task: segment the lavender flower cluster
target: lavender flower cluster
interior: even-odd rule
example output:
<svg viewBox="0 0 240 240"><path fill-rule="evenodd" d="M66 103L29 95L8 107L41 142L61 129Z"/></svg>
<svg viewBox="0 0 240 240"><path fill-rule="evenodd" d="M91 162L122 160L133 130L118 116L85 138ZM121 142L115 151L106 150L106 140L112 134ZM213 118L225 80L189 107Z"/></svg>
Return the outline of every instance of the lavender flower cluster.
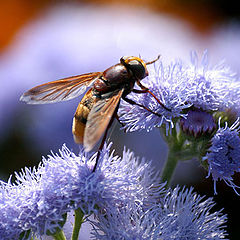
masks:
<svg viewBox="0 0 240 240"><path fill-rule="evenodd" d="M142 81L162 102L171 112L161 107L156 100L149 95L131 94L132 99L148 107L152 110L162 115L162 117L159 121L159 116L150 113L139 107L130 105L122 100L121 104L120 113L122 116L121 120L126 124L126 128L128 131L132 131L145 129L150 130L154 127L159 127L164 123L170 127L174 128L173 119L186 116L183 111L192 107L208 111L221 111L230 108L236 108L240 102L240 82L234 72L222 62L214 66L209 66L207 50L205 51L200 62L199 61L196 52L191 52L191 59L190 63L185 63L179 59L173 62L168 65L164 65L162 61L155 63L153 69L150 69L150 76Z"/></svg>
<svg viewBox="0 0 240 240"><path fill-rule="evenodd" d="M222 239L226 235L224 227L227 217L220 212L209 213L215 203L210 199L204 199L191 190L177 188L173 190L166 190L163 184L158 183L158 174L154 173L151 163L136 158L132 152L124 150L122 157L114 156L114 152L110 152L110 145L104 147L100 157L100 163L95 173L91 171L97 154L87 156L82 150L78 156L73 153L65 146L56 154L49 155L47 159L43 158L40 165L32 170L27 168L21 172L15 174L17 180L13 185L10 178L8 183L1 183L0 194L0 233L1 239L27 239L53 233L62 226L60 222L64 222L64 215L73 210L80 208L86 215L94 213L99 221L92 222L94 229L92 234L98 239L191 239L197 236L201 239Z"/></svg>
<svg viewBox="0 0 240 240"><path fill-rule="evenodd" d="M63 221L63 215L72 210L80 208L86 215L97 212L97 208L101 209L108 204L118 205L128 201L136 201L148 203L148 197L147 193L153 195L159 195L158 192L163 188L160 186L156 186L158 190L152 190L151 188L156 181L152 168L150 168L150 164L143 161L139 163L131 151L124 151L122 158L113 155L109 146L103 149L100 158L100 166L94 174L92 171L96 155L88 156L82 152L77 156L64 146L59 152L61 154L55 154L49 155L47 160L44 158L38 168L32 170L27 168L21 172L15 174L17 180L13 185L10 178L8 183L1 183L0 196L0 233L1 239L16 239L25 232L22 239L29 239L28 229L38 236L49 233L54 233L57 228L61 228L60 222ZM145 185L140 184L143 181Z"/></svg>
<svg viewBox="0 0 240 240"><path fill-rule="evenodd" d="M95 228L95 232L92 234L98 239L117 239L121 240L140 239L152 240L161 239L165 240L170 239L209 239L213 240L225 238L226 234L224 230L224 224L226 220L226 215L222 215L221 211L212 213L209 212L215 204L210 198L206 199L193 192L193 189L181 189L177 187L172 190L167 191L163 196L160 203L154 204L148 209L143 211L142 207L138 205L129 205L119 208L111 207L107 213L97 215L99 222L94 222Z"/></svg>
<svg viewBox="0 0 240 240"><path fill-rule="evenodd" d="M149 95L145 94L130 94L130 97L135 101L142 104L157 113L161 114L161 118L136 106L131 105L126 102L122 101L120 111L121 120L126 131L137 131L145 129L148 131L155 127L162 127L166 129L166 135L171 134L172 129L180 128L180 135L188 141L204 141L205 148L199 157L206 161L209 166L209 176L212 175L215 193L217 193L216 188L216 180L223 180L234 189L237 194L240 195L237 191L238 186L233 183L233 174L240 171L240 148L239 126L240 86L239 77L223 61L216 65L212 66L209 63L209 59L207 51L205 51L200 61L196 53L192 51L190 62L186 63L179 59L169 64L164 64L163 61L157 62L150 71L150 76L144 80L149 89L153 92L170 111L166 110L158 104L156 100ZM186 145L183 144L183 149L186 149ZM219 127L216 130L217 122ZM198 149L192 149L194 152ZM211 148L207 148L210 144Z"/></svg>

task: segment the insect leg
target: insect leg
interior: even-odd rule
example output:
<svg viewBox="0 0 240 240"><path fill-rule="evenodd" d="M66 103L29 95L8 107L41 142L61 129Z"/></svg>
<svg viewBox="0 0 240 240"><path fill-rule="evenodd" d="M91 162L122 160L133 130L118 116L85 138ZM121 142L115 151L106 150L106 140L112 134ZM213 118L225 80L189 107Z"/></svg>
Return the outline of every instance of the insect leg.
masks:
<svg viewBox="0 0 240 240"><path fill-rule="evenodd" d="M104 134L100 145L98 151L96 159L96 162L93 169L93 171L94 173L97 167L98 163L98 162L100 155L102 148L103 150L104 143L106 139L107 135L107 133L111 125L112 121L111 121L108 126Z"/></svg>
<svg viewBox="0 0 240 240"><path fill-rule="evenodd" d="M132 92L137 93L147 93L148 91L147 87L146 89L140 89L142 90L136 89L132 89Z"/></svg>
<svg viewBox="0 0 240 240"><path fill-rule="evenodd" d="M115 117L117 120L121 125L123 128L125 125L125 124L121 122L119 117L118 114L115 114Z"/></svg>
<svg viewBox="0 0 240 240"><path fill-rule="evenodd" d="M167 110L171 112L171 109L168 108L155 96L148 88L141 84L142 83L138 80L136 81L138 85L142 90L141 92L141 90L133 89L132 91L135 93L147 93L151 94L162 107Z"/></svg>
<svg viewBox="0 0 240 240"><path fill-rule="evenodd" d="M121 98L130 104L135 105L136 105L142 108L143 108L148 111L155 115L159 116L157 117L161 117L163 116L159 114L144 106L138 103L137 103L134 101L126 97Z"/></svg>
<svg viewBox="0 0 240 240"><path fill-rule="evenodd" d="M116 113L115 117L119 123L120 123L123 128L124 128L123 130L126 134L126 127L125 129L124 127L127 125L121 122L118 114Z"/></svg>

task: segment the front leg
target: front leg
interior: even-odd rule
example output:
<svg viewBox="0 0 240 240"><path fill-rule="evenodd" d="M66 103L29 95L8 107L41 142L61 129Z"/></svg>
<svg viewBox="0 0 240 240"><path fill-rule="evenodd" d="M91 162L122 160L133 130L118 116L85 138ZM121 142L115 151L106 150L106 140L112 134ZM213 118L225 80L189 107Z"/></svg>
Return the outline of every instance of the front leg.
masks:
<svg viewBox="0 0 240 240"><path fill-rule="evenodd" d="M115 117L119 123L120 123L123 128L127 125L123 123L120 121L120 118L118 114L116 112Z"/></svg>
<svg viewBox="0 0 240 240"><path fill-rule="evenodd" d="M162 107L166 110L171 112L171 109L168 108L155 96L148 88L141 84L140 80L137 80L136 82L137 84L142 90L133 89L132 91L136 93L147 93L151 94Z"/></svg>
<svg viewBox="0 0 240 240"><path fill-rule="evenodd" d="M162 117L162 115L159 115L161 114L155 112L148 108L138 103L137 103L134 101L126 97L123 97L122 99L132 105L136 105L152 113L153 114L159 116L157 117Z"/></svg>
<svg viewBox="0 0 240 240"><path fill-rule="evenodd" d="M143 93L147 93L148 91L148 89L141 89L143 90L136 89L132 89L132 92L136 93L140 93L138 94Z"/></svg>
<svg viewBox="0 0 240 240"><path fill-rule="evenodd" d="M141 80L137 80L136 82L139 87L143 90L144 90L148 91L149 89L143 85L142 84L140 81Z"/></svg>

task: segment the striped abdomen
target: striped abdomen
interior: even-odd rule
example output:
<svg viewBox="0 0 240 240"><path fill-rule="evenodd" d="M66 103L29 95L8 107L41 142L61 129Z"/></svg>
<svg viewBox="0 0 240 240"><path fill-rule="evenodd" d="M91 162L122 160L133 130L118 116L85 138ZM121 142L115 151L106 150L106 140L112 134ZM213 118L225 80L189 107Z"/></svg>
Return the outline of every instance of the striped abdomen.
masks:
<svg viewBox="0 0 240 240"><path fill-rule="evenodd" d="M74 141L78 144L83 144L83 140L84 132L88 116L89 113L93 106L97 101L98 99L93 93L92 89L89 89L87 93L84 96L78 106L73 119L72 131L74 139Z"/></svg>

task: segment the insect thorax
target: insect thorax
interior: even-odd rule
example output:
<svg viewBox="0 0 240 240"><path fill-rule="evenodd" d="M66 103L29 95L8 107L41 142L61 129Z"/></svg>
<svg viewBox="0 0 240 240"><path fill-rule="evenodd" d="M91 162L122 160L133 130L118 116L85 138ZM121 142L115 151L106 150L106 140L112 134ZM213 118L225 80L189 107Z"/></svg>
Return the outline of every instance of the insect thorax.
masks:
<svg viewBox="0 0 240 240"><path fill-rule="evenodd" d="M133 86L135 81L133 78L132 74L124 65L120 64L117 64L113 66L104 71L101 77L95 81L94 85L94 89L101 93L105 93L111 91L121 88L128 88Z"/></svg>

